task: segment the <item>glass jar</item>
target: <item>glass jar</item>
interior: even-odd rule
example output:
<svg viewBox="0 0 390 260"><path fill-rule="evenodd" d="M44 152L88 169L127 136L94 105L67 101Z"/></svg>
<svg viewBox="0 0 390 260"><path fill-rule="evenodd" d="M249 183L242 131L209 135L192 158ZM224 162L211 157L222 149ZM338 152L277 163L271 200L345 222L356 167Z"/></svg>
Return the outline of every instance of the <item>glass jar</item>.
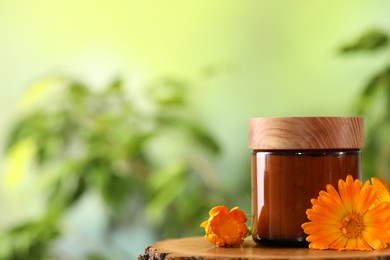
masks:
<svg viewBox="0 0 390 260"><path fill-rule="evenodd" d="M306 237L300 225L307 221L306 210L311 207L311 198L317 198L320 190L325 190L326 184L331 184L336 187L339 179L345 179L348 174L355 178L361 178L361 149L363 145L363 117L291 117L289 118L252 118L249 122L249 148L253 150L252 157L252 209L253 217L252 224L253 228L252 235L255 242L267 245L284 246L307 246Z"/></svg>

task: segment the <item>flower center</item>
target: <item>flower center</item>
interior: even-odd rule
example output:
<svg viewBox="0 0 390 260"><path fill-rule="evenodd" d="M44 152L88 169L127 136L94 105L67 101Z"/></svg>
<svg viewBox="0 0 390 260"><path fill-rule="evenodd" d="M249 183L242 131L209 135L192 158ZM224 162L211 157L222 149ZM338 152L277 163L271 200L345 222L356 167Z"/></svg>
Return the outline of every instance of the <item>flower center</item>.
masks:
<svg viewBox="0 0 390 260"><path fill-rule="evenodd" d="M358 214L352 213L350 213L343 217L343 218L341 222L341 226L340 230L343 234L346 237L350 239L351 238L355 238L361 235L361 233L364 229L364 226L362 222L361 218Z"/></svg>

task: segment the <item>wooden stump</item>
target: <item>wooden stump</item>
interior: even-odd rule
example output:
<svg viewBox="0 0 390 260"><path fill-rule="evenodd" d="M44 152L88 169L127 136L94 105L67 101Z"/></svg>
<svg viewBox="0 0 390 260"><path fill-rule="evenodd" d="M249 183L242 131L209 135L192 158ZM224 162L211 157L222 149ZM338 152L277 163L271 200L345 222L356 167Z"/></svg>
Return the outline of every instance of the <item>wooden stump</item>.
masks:
<svg viewBox="0 0 390 260"><path fill-rule="evenodd" d="M209 243L202 237L188 237L190 238L174 239L161 241L145 249L145 255L139 256L138 260L145 260L149 259L154 260L209 260L213 259L217 260L226 259L232 260L245 259L345 259L390 259L390 249L367 251L345 251L323 250L310 250L307 248L289 248L267 247L256 245L249 236L240 247L232 248L219 248Z"/></svg>

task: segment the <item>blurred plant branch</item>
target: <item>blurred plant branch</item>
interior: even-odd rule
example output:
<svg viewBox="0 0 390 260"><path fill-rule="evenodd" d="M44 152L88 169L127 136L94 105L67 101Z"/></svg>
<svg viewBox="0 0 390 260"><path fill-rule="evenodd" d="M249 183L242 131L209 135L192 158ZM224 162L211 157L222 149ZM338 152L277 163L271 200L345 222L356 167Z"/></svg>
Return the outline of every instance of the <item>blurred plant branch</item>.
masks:
<svg viewBox="0 0 390 260"><path fill-rule="evenodd" d="M50 256L50 245L55 238L61 235L61 218L84 196L90 192L98 193L111 213L111 229L120 223L122 215L144 211L146 220L158 230L162 237L192 235L200 232L198 225L210 207L216 203L218 183L209 159L221 152L218 143L197 120L187 99L189 83L171 79L159 80L146 89L143 98L128 95L121 80L116 80L101 91L94 91L83 83L68 79L62 79L59 87L46 82L44 87L39 83L30 91L40 92L40 101L26 107L10 132L6 149L8 153L21 142L27 140L34 145L33 161L36 167L35 176L44 179L41 191L46 200L47 206L41 217L27 221L4 231L0 237L0 259L45 259ZM144 209L128 207L132 197L140 198ZM7 165L12 169L15 165Z"/></svg>
<svg viewBox="0 0 390 260"><path fill-rule="evenodd" d="M354 111L360 115L365 116L365 145L363 157L363 174L366 179L372 176L378 176L385 179L388 183L390 180L389 174L390 170L390 61L388 61L363 85L362 91L354 107ZM346 54L353 54L364 53L369 54L381 52L381 55L386 55L390 60L389 38L389 34L379 29L371 29L364 33L354 41L341 48L341 53Z"/></svg>

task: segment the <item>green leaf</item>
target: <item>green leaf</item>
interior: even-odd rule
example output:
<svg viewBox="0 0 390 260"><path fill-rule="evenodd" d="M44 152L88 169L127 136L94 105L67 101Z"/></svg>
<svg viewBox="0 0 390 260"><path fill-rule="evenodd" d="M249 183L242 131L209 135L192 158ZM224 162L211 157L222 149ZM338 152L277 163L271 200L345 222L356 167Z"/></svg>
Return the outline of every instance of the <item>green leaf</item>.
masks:
<svg viewBox="0 0 390 260"><path fill-rule="evenodd" d="M158 105L163 107L178 106L182 106L186 103L187 85L185 82L174 79L167 78L169 79L164 79L160 82L151 86L148 90L149 97Z"/></svg>
<svg viewBox="0 0 390 260"><path fill-rule="evenodd" d="M131 193L134 192L133 187L135 187L133 178L130 176L119 176L110 165L98 163L94 165L88 165L88 172L90 183L90 188L95 188L99 193L101 197L108 207L111 207L112 209L116 209L120 208Z"/></svg>
<svg viewBox="0 0 390 260"><path fill-rule="evenodd" d="M48 249L51 243L60 233L57 220L44 215L43 218L22 223L7 230L0 237L0 244L9 245L5 248L0 247L0 255L3 259L16 260L39 259L47 259L48 255Z"/></svg>
<svg viewBox="0 0 390 260"><path fill-rule="evenodd" d="M71 82L68 86L67 92L69 101L70 101L75 105L80 105L84 103L86 98L90 93L87 87L83 84L79 82Z"/></svg>
<svg viewBox="0 0 390 260"><path fill-rule="evenodd" d="M108 259L100 255L93 253L95 254L91 254L87 256L87 260L108 260Z"/></svg>
<svg viewBox="0 0 390 260"><path fill-rule="evenodd" d="M123 83L121 79L117 79L115 80L108 85L106 93L122 93L123 87L122 88Z"/></svg>
<svg viewBox="0 0 390 260"><path fill-rule="evenodd" d="M192 135L195 141L202 145L203 147L208 149L211 153L217 154L221 151L219 145L215 139L203 128L199 125L189 122L187 124L190 135Z"/></svg>
<svg viewBox="0 0 390 260"><path fill-rule="evenodd" d="M387 46L389 41L389 37L388 34L380 30L376 29L373 29L369 30L363 34L358 38L350 43L341 48L341 52L344 53L351 53L363 51L374 51L383 48Z"/></svg>
<svg viewBox="0 0 390 260"><path fill-rule="evenodd" d="M114 174L110 174L107 179L103 186L101 188L101 193L104 200L107 204L109 206L115 209L120 208L123 204L128 195L132 192L131 186L129 184L128 179L124 178L122 178Z"/></svg>
<svg viewBox="0 0 390 260"><path fill-rule="evenodd" d="M367 82L362 91L359 98L358 98L355 110L356 110L358 114L366 114L367 116L369 110L376 109L382 102L383 97L387 97L388 101L383 101L387 103L387 112L390 107L390 66L371 77L371 79ZM378 111L375 112L378 114Z"/></svg>
<svg viewBox="0 0 390 260"><path fill-rule="evenodd" d="M7 140L6 150L9 150L14 144L23 139L31 137L34 139L40 134L40 130L44 129L42 127L45 123L45 114L41 111L33 111L31 114L17 121L11 130Z"/></svg>

